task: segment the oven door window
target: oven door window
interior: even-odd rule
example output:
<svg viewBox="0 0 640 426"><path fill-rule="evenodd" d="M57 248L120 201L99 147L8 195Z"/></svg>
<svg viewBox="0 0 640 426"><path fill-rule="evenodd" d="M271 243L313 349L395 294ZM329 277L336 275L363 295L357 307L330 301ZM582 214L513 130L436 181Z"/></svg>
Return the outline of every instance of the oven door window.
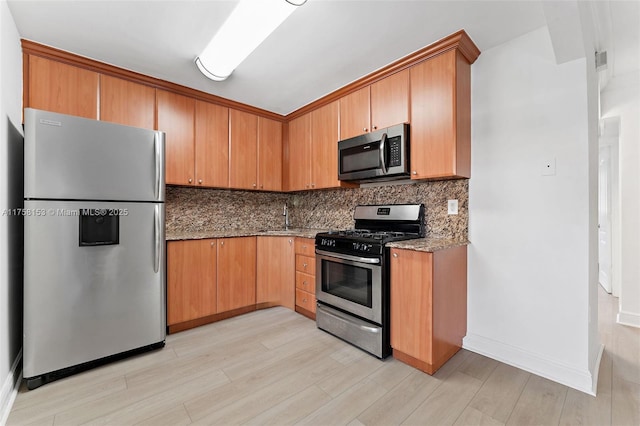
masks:
<svg viewBox="0 0 640 426"><path fill-rule="evenodd" d="M342 263L333 262L323 259L321 275L322 279L322 292L371 308L372 306L372 270L368 268L354 266Z"/></svg>

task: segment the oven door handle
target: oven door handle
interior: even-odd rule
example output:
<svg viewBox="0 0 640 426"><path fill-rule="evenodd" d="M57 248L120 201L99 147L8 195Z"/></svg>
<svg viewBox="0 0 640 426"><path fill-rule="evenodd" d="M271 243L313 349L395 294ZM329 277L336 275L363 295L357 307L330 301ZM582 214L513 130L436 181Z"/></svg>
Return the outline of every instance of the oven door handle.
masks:
<svg viewBox="0 0 640 426"><path fill-rule="evenodd" d="M330 252L320 250L316 250L316 254L328 257L332 257L338 259L348 260L356 262L364 263L369 264L380 264L380 258L366 258L355 256L349 255Z"/></svg>

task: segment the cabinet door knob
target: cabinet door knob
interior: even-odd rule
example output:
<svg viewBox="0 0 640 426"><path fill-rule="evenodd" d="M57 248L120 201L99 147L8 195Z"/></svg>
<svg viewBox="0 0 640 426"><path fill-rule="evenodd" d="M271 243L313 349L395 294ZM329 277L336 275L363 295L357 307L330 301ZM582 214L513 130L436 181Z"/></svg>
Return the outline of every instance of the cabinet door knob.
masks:
<svg viewBox="0 0 640 426"><path fill-rule="evenodd" d="M264 185L261 184L260 187L262 190L264 187Z"/></svg>
<svg viewBox="0 0 640 426"><path fill-rule="evenodd" d="M393 257L396 258L398 257L398 254L397 253L393 253Z"/></svg>
<svg viewBox="0 0 640 426"><path fill-rule="evenodd" d="M306 188L309 188L309 184L306 184Z"/></svg>
<svg viewBox="0 0 640 426"><path fill-rule="evenodd" d="M221 244L221 246L224 246L224 241L222 241Z"/></svg>
<svg viewBox="0 0 640 426"><path fill-rule="evenodd" d="M312 183L311 186L312 188L315 187L315 183Z"/></svg>
<svg viewBox="0 0 640 426"><path fill-rule="evenodd" d="M369 130L365 127L364 129L363 127L363 131L366 132Z"/></svg>
<svg viewBox="0 0 640 426"><path fill-rule="evenodd" d="M293 241L292 239L288 239L290 240L288 241L290 245L294 242Z"/></svg>
<svg viewBox="0 0 640 426"><path fill-rule="evenodd" d="M256 186L256 183L253 183L252 186L254 188L256 188L257 184Z"/></svg>
<svg viewBox="0 0 640 426"><path fill-rule="evenodd" d="M412 173L413 175L417 175L417 171L413 170L415 171L412 171Z"/></svg>
<svg viewBox="0 0 640 426"><path fill-rule="evenodd" d="M200 178L198 181L199 184L202 184L203 182L202 178L201 180Z"/></svg>
<svg viewBox="0 0 640 426"><path fill-rule="evenodd" d="M188 181L188 183L192 183L193 179L191 178L189 178Z"/></svg>
<svg viewBox="0 0 640 426"><path fill-rule="evenodd" d="M308 248L306 247L308 246L304 245L301 247L306 250Z"/></svg>
<svg viewBox="0 0 640 426"><path fill-rule="evenodd" d="M303 281L303 285L306 286L309 284L305 281Z"/></svg>
<svg viewBox="0 0 640 426"><path fill-rule="evenodd" d="M306 303L307 301L306 297L305 299L304 297L303 302Z"/></svg>
<svg viewBox="0 0 640 426"><path fill-rule="evenodd" d="M215 242L211 242L210 244L212 248L213 247L215 246Z"/></svg>
<svg viewBox="0 0 640 426"><path fill-rule="evenodd" d="M373 130L377 130L377 126L373 126Z"/></svg>
<svg viewBox="0 0 640 426"><path fill-rule="evenodd" d="M303 263L303 267L306 268L307 267L307 263Z"/></svg>

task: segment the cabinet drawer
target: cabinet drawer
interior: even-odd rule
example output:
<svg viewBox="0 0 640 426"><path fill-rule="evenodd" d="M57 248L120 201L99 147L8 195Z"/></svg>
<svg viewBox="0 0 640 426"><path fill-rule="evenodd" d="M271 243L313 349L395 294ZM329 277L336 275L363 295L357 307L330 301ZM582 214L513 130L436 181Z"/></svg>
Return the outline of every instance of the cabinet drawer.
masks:
<svg viewBox="0 0 640 426"><path fill-rule="evenodd" d="M311 312L316 313L316 302L315 295L301 290L296 288L296 305Z"/></svg>
<svg viewBox="0 0 640 426"><path fill-rule="evenodd" d="M315 275L315 257L311 257L302 255L296 255L296 271L303 272L310 275Z"/></svg>
<svg viewBox="0 0 640 426"><path fill-rule="evenodd" d="M300 272L296 271L296 288L310 293L315 294L315 276Z"/></svg>
<svg viewBox="0 0 640 426"><path fill-rule="evenodd" d="M296 238L295 243L295 253L304 255L309 256L314 256L315 252L315 240L306 238Z"/></svg>

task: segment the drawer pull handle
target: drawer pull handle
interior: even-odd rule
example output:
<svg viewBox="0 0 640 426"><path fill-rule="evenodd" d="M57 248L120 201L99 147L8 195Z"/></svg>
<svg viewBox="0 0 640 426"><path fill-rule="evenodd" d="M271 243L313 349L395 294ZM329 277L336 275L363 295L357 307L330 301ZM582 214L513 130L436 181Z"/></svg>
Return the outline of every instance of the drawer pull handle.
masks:
<svg viewBox="0 0 640 426"><path fill-rule="evenodd" d="M396 258L398 257L398 254L397 253L393 253L393 257Z"/></svg>

